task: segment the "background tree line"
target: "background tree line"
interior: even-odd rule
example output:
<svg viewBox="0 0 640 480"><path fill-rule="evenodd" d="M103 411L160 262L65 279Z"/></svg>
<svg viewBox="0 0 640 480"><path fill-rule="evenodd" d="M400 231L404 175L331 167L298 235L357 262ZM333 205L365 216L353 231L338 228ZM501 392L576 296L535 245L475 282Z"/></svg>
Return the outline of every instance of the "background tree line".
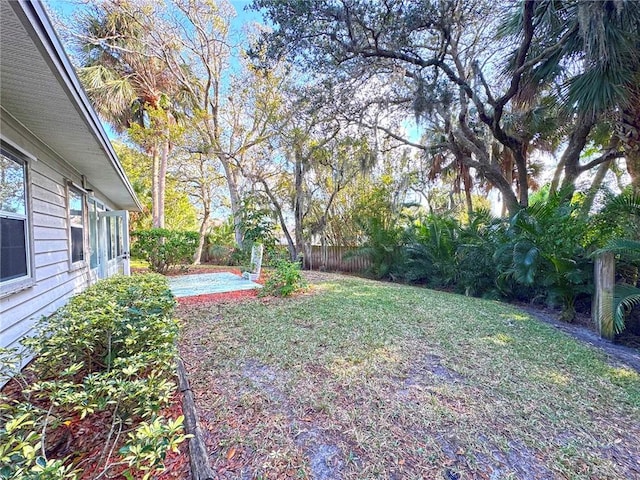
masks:
<svg viewBox="0 0 640 480"><path fill-rule="evenodd" d="M457 235L489 223L486 196L495 191L502 205L502 240L486 250L494 253L509 244L511 262L491 282L497 289L502 273L529 283L536 282L535 266L544 261L559 283L573 283L583 270L578 261L606 244L601 225L588 217L605 206L603 187L627 188L632 196L640 192L640 3L629 0L528 0L519 2L478 0L392 1L344 0L323 2L255 0L250 8L262 14L268 26L253 24L240 34L233 21L235 11L228 2L208 0L102 0L77 10L72 22L65 22L65 36L87 91L101 115L124 140L120 153L141 197L149 199L149 211L141 216L139 226L172 227L199 230L200 240L195 262L201 259L207 236L242 250L256 238L285 241L290 259L307 254L311 244L371 247L377 244L410 245L403 236L438 242ZM423 275L405 272L406 279L422 280L431 266L460 255L441 243L422 260ZM539 216L549 215L567 228L554 234L568 245L542 245L550 231ZM418 252L412 247L390 265L378 262L378 276L388 275ZM442 270L427 282L446 284L447 274ZM229 223L211 222L228 211ZM514 241L527 230L529 244ZM631 236L629 231L617 226L612 232ZM578 289L588 290L589 278L584 278ZM465 280L464 290L474 293L476 289ZM572 299L564 301L571 317ZM544 195L534 193L544 184Z"/></svg>

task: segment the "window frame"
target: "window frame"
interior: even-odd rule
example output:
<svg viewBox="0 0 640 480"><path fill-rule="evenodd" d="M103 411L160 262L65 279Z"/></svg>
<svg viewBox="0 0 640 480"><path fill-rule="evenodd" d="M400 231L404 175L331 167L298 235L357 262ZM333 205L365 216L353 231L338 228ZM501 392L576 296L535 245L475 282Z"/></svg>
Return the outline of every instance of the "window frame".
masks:
<svg viewBox="0 0 640 480"><path fill-rule="evenodd" d="M25 257L27 274L23 276L2 281L0 279L0 298L4 297L35 285L35 269L33 239L33 223L32 210L30 161L36 158L22 151L3 139L0 139L0 154L14 161L23 167L25 211L25 215L2 211L0 214L1 217L24 220L25 224Z"/></svg>
<svg viewBox="0 0 640 480"><path fill-rule="evenodd" d="M69 181L66 186L67 220L68 254L69 271L73 271L78 269L85 268L89 263L87 257L89 253L88 242L88 220L87 197L86 191L80 187ZM82 259L73 261L73 248L72 227L71 220L72 216L71 209L71 195L72 191L80 196L81 204L82 232Z"/></svg>

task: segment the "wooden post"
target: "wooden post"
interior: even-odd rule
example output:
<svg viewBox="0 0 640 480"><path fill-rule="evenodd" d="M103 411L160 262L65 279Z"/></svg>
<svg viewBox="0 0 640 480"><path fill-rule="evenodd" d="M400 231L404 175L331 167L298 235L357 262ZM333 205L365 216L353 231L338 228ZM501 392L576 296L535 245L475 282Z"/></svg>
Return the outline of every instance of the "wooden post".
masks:
<svg viewBox="0 0 640 480"><path fill-rule="evenodd" d="M613 253L607 252L596 257L594 267L594 284L595 289L592 312L592 318L598 328L600 336L611 340L614 338L613 317L613 293L615 281L615 261Z"/></svg>

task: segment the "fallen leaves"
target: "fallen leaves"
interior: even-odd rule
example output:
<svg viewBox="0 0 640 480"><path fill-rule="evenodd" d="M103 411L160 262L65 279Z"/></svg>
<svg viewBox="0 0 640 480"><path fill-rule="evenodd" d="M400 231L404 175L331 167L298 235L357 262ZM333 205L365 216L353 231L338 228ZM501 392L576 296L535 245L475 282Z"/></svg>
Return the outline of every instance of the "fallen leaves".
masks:
<svg viewBox="0 0 640 480"><path fill-rule="evenodd" d="M233 446L228 451L226 456L227 460L230 460L235 456L236 452L236 448L237 447Z"/></svg>

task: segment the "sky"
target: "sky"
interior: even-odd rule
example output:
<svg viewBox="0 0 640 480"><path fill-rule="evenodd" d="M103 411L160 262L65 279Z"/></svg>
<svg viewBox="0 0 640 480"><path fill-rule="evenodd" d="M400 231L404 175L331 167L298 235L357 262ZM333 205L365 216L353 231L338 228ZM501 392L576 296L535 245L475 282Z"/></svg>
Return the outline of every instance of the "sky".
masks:
<svg viewBox="0 0 640 480"><path fill-rule="evenodd" d="M237 13L236 17L232 22L234 27L238 28L249 22L261 21L261 17L260 13L253 11L247 11L246 8L253 2L250 0L228 0L230 4L234 7ZM82 8L87 2L87 0L42 0L48 9L56 12L65 18L71 16L72 13L78 9Z"/></svg>

